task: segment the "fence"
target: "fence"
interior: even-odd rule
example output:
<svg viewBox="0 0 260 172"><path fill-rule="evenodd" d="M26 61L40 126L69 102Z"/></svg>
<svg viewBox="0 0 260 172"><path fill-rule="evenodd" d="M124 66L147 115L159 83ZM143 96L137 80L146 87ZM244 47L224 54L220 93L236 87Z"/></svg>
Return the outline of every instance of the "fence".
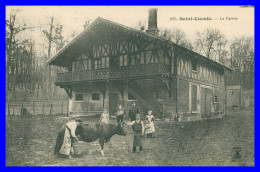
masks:
<svg viewBox="0 0 260 172"><path fill-rule="evenodd" d="M63 115L68 114L68 102L66 101L35 101L33 102L6 102L6 115L56 115L58 114Z"/></svg>

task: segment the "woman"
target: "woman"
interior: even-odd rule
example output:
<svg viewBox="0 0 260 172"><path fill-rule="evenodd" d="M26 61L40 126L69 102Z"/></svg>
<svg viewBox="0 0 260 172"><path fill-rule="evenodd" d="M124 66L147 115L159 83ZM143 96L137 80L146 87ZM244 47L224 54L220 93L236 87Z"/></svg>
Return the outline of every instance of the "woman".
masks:
<svg viewBox="0 0 260 172"><path fill-rule="evenodd" d="M75 120L71 121L64 125L63 125L58 134L56 142L55 150L54 154L58 156L64 156L70 158L71 158L70 154L71 154L73 150L72 148L74 141L78 141L78 139L75 134L76 128L84 122L80 119L78 118Z"/></svg>

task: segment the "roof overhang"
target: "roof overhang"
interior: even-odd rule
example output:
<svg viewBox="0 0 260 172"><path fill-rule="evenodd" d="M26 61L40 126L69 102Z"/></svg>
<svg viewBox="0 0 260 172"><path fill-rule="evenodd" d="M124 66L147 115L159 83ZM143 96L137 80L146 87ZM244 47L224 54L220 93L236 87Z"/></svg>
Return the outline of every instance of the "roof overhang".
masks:
<svg viewBox="0 0 260 172"><path fill-rule="evenodd" d="M54 65L58 66L67 67L69 61L78 54L82 53L83 49L85 51L95 44L102 43L105 41L115 41L123 38L126 39L137 38L151 41L152 40L158 41L163 44L167 46L172 46L183 51L192 55L192 57L195 57L205 62L213 65L224 70L231 71L233 70L217 62L199 54L165 39L160 37L149 34L127 26L122 25L112 21L99 17L96 19L77 36L70 42L61 49L52 57L46 62L50 65Z"/></svg>

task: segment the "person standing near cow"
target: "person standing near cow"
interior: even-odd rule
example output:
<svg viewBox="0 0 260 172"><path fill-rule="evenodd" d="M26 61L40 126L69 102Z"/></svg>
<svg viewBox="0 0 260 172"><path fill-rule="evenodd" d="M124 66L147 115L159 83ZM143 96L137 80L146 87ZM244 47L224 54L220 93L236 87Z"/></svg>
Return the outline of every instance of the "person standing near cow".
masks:
<svg viewBox="0 0 260 172"><path fill-rule="evenodd" d="M105 107L100 117L100 123L103 123L108 124L109 122L109 113L107 109Z"/></svg>
<svg viewBox="0 0 260 172"><path fill-rule="evenodd" d="M138 112L138 114L136 114L136 118L134 121L127 123L126 121L125 124L130 125L131 125L134 132L133 147L133 153L137 152L136 151L136 149L138 146L141 153L143 149L142 145L142 141L141 140L143 134L144 136L144 125L142 120L141 122L141 116Z"/></svg>
<svg viewBox="0 0 260 172"><path fill-rule="evenodd" d="M70 154L73 153L73 147L72 149L73 144L76 140L77 143L78 139L77 136L75 134L76 128L81 125L82 125L83 121L81 119L77 118L76 120L70 121L61 127L60 131L58 133L54 154L60 156L65 156L69 158L71 158Z"/></svg>
<svg viewBox="0 0 260 172"><path fill-rule="evenodd" d="M116 113L115 113L117 121L117 124L121 123L122 121L123 123L125 111L121 103L118 103L118 107L116 109Z"/></svg>
<svg viewBox="0 0 260 172"><path fill-rule="evenodd" d="M136 114L140 114L140 110L139 109L136 105L136 103L134 100L132 103L132 106L129 111L128 116L130 118L131 122L134 121L135 121L136 115Z"/></svg>

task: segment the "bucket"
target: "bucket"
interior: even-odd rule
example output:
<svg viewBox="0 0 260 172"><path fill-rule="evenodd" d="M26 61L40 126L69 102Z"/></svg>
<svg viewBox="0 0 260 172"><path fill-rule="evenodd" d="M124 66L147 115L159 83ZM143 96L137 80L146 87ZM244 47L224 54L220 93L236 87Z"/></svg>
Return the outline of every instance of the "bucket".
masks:
<svg viewBox="0 0 260 172"><path fill-rule="evenodd" d="M80 144L74 144L73 146L74 154L77 155L81 155L82 151Z"/></svg>

